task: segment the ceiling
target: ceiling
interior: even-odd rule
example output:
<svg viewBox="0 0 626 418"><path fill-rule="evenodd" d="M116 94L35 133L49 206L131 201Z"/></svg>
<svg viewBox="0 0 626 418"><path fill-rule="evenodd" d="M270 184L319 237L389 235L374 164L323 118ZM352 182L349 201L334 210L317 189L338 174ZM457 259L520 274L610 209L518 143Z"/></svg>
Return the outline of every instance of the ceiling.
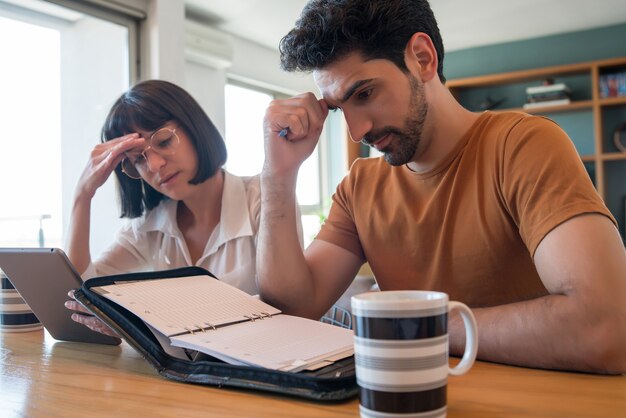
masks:
<svg viewBox="0 0 626 418"><path fill-rule="evenodd" d="M449 51L587 29L626 22L626 8L623 0L429 0L438 20L444 43L445 49ZM185 0L190 13L214 25L222 30L276 50L280 38L290 30L307 0Z"/></svg>

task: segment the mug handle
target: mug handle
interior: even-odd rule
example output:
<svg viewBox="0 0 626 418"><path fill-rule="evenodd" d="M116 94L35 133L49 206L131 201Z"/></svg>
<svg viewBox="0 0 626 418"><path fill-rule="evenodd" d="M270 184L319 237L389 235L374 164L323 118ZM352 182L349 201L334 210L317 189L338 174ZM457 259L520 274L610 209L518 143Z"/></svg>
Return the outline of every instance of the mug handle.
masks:
<svg viewBox="0 0 626 418"><path fill-rule="evenodd" d="M471 368L476 358L477 352L478 341L477 324L473 314L469 308L463 303L454 301L450 301L448 305L449 312L456 310L459 312L464 322L466 338L465 349L462 359L456 367L452 368L448 367L449 374L456 376L464 374Z"/></svg>

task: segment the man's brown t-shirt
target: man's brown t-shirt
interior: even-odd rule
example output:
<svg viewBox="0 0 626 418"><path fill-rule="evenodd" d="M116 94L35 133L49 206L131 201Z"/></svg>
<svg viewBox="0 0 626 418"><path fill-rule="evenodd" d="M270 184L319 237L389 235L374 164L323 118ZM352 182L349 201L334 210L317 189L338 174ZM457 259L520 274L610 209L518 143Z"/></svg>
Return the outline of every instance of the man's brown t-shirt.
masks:
<svg viewBox="0 0 626 418"><path fill-rule="evenodd" d="M532 256L542 239L555 227L574 216L587 213L600 213L615 221L597 193L571 141L558 125L546 118L514 112L498 113L484 112L449 154L431 171L417 174L405 166L393 167L380 158L360 159L353 164L349 174L338 186L328 218L316 238L338 245L368 261L381 289L417 289L445 291L454 300L460 300L472 306L490 306L524 300L547 294L533 263Z"/></svg>

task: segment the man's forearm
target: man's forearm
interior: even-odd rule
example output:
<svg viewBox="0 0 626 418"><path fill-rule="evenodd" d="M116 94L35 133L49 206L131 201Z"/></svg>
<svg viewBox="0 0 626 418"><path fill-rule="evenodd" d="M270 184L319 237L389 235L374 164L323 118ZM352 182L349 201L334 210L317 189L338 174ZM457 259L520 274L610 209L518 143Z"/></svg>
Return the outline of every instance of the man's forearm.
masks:
<svg viewBox="0 0 626 418"><path fill-rule="evenodd" d="M622 309L611 312L598 312L585 309L573 296L559 295L550 295L536 299L494 307L473 309L478 325L479 336L478 359L522 366L553 369L585 371L603 373L626 373L626 327ZM456 355L461 355L464 349L465 339L462 320L459 316L450 317L450 353Z"/></svg>
<svg viewBox="0 0 626 418"><path fill-rule="evenodd" d="M270 303L282 310L289 313L307 316L305 298L312 293L312 278L302 251L297 233L295 186L297 174L289 176L277 176L264 172L261 176L261 219L258 237L257 258L257 272L259 289L262 297Z"/></svg>
<svg viewBox="0 0 626 418"><path fill-rule="evenodd" d="M259 289L262 297L285 312L297 315L312 317L317 316L315 300L314 280L303 254L297 234L296 205L295 189L299 167L313 152L321 134L324 122L328 114L328 105L322 100L318 100L313 93L308 92L288 99L275 99L269 105L264 120L265 160L261 178L261 217L258 237L257 258L257 273Z"/></svg>

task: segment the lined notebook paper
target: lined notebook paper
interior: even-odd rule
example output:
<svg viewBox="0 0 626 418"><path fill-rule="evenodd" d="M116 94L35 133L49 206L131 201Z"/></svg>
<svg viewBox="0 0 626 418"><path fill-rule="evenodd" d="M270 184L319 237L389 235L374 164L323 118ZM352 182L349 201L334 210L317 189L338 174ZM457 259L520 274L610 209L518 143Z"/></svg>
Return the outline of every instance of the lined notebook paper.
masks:
<svg viewBox="0 0 626 418"><path fill-rule="evenodd" d="M316 368L353 354L353 331L316 321L282 314L278 309L232 286L208 276L191 276L178 278L126 282L94 288L96 292L129 310L153 328L168 338L173 346L200 351L232 364L254 365L276 370L293 371Z"/></svg>

